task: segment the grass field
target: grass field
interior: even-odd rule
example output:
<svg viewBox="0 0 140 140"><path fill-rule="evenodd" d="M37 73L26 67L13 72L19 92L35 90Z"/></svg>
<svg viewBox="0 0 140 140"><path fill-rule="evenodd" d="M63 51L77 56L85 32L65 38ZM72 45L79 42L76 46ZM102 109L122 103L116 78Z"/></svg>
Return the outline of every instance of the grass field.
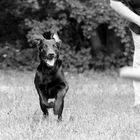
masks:
<svg viewBox="0 0 140 140"><path fill-rule="evenodd" d="M50 111L49 109L50 115L46 120L42 120L42 113L39 106L39 99L33 84L34 72L2 71L0 71L0 140L140 140L140 114L134 112L132 107L134 100L134 95L132 86L132 82L120 79L115 72L108 72L102 73L92 72L81 74L72 74L66 73L70 88L65 99L65 105L63 115L63 120L61 123L57 123L56 118L53 114L51 109Z"/></svg>

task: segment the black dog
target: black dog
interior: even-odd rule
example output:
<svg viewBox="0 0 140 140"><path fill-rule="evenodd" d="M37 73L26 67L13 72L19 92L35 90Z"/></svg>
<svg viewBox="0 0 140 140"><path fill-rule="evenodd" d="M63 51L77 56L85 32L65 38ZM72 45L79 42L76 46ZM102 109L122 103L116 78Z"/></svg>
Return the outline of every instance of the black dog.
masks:
<svg viewBox="0 0 140 140"><path fill-rule="evenodd" d="M37 46L39 50L39 55L40 63L37 69L34 81L35 86L39 95L40 104L41 110L42 110L45 117L48 116L48 110L49 108L53 108L54 114L57 115L58 115L58 119L59 121L62 120L62 115L64 104L64 98L66 93L68 89L68 84L65 78L62 68L62 62L59 58L59 53L61 45L61 41L59 38L57 33L56 33L52 35L51 39L46 39L42 36L36 36L35 39ZM50 99L53 98L56 100L53 102L48 102L48 99Z"/></svg>

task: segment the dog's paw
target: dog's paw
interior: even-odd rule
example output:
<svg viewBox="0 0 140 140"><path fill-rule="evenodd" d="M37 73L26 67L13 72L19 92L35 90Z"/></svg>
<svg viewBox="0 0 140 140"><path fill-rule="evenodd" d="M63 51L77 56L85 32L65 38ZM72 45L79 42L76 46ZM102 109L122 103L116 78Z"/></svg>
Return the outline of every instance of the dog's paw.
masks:
<svg viewBox="0 0 140 140"><path fill-rule="evenodd" d="M58 123L62 122L62 116L59 116L57 120Z"/></svg>

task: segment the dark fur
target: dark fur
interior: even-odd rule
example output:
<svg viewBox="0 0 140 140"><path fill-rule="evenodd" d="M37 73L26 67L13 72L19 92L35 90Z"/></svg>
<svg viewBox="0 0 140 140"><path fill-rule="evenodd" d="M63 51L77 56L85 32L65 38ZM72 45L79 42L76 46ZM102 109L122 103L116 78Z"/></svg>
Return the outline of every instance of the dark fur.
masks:
<svg viewBox="0 0 140 140"><path fill-rule="evenodd" d="M40 106L44 116L47 116L48 114L48 110L49 108L53 108L54 114L57 115L58 115L58 120L60 120L62 119L62 115L64 104L64 98L66 93L68 89L68 85L64 75L64 73L62 69L62 62L59 58L59 48L54 48L57 50L53 52L56 54L56 58L55 65L52 67L48 66L43 58L41 53L42 45L46 45L43 43L42 38L40 39L39 40L38 46L39 50L39 53L40 63L37 69L34 81L35 86L39 96ZM53 98L56 100L53 102L48 102L48 99L50 99ZM50 52L47 52L50 50L46 49L45 51L45 55L46 55ZM58 45L59 45L57 41L56 43L55 40L52 41ZM47 43L46 46L52 48ZM44 56L46 57L48 56Z"/></svg>

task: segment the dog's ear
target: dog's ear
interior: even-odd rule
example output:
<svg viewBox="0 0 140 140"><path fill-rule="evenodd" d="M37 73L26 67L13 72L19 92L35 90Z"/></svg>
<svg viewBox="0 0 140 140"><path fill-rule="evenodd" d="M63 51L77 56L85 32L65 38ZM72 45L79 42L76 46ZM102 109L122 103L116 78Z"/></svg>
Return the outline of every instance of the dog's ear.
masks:
<svg viewBox="0 0 140 140"><path fill-rule="evenodd" d="M40 44L42 44L44 39L46 39L41 35L34 35L34 41L38 49L40 50L42 45Z"/></svg>
<svg viewBox="0 0 140 140"><path fill-rule="evenodd" d="M61 47L62 42L57 33L57 32L53 34L52 33L52 37L56 42L59 47Z"/></svg>

